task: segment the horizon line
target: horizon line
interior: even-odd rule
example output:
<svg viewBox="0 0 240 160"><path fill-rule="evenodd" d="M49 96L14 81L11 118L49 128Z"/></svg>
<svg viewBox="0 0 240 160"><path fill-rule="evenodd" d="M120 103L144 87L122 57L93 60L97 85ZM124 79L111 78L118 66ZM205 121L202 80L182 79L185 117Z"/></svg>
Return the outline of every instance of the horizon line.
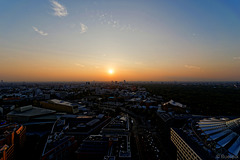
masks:
<svg viewBox="0 0 240 160"><path fill-rule="evenodd" d="M180 82L189 82L187 83L196 82L240 82L240 80L184 80L186 81L182 80L168 80L158 81L150 80L146 81L142 80L119 80L121 81L117 80L104 81L102 80L103 81L99 80L101 81L93 80L85 80L83 81L1 81L1 83L54 83L52 82L57 83L77 83L94 82L125 82L123 81L130 82L148 82L152 83L165 82L175 82L173 83Z"/></svg>

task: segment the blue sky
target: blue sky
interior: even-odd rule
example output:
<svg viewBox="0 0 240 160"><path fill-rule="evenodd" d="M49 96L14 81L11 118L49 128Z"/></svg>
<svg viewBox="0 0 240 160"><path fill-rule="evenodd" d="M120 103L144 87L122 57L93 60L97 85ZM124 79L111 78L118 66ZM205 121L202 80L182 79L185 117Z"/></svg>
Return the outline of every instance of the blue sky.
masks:
<svg viewBox="0 0 240 160"><path fill-rule="evenodd" d="M0 74L3 79L8 81L63 80L69 81L74 80L107 80L114 79L119 80L123 79L130 80L154 80L158 81L165 80L239 80L240 76L238 72L240 68L240 0L174 0L170 1L164 0L100 0L96 1L86 0L44 0L40 1L34 0L0 0L0 62ZM114 75L105 75L109 68L116 70Z"/></svg>

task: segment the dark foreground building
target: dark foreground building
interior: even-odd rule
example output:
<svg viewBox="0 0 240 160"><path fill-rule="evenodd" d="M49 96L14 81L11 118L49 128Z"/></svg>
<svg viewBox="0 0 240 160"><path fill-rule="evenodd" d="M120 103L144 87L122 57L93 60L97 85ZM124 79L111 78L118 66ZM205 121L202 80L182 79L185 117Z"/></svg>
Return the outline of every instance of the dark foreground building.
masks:
<svg viewBox="0 0 240 160"><path fill-rule="evenodd" d="M128 136L114 136L108 137L100 135L91 135L85 139L76 152L77 156L77 159L83 159L94 160L99 159L126 160L130 160L131 158L130 144L128 140Z"/></svg>
<svg viewBox="0 0 240 160"><path fill-rule="evenodd" d="M51 133L48 137L44 148L43 151L41 159L43 160L60 159L67 159L68 157L70 158L73 153L76 149L77 145L77 141L75 140L74 136L66 135L65 132L68 128L68 127L67 123L65 126L64 121L59 119L54 124ZM63 123L64 127L61 126ZM58 127L59 126L61 127Z"/></svg>
<svg viewBox="0 0 240 160"><path fill-rule="evenodd" d="M1 126L0 127L0 160L11 160L16 158L16 154L17 156L22 149L23 149L26 138L26 127L21 125L15 124L5 124Z"/></svg>
<svg viewBox="0 0 240 160"><path fill-rule="evenodd" d="M236 159L240 159L240 118L235 119L223 118L205 118L200 120L193 120L189 121L185 128L179 129L171 128L171 140L177 149L177 159Z"/></svg>

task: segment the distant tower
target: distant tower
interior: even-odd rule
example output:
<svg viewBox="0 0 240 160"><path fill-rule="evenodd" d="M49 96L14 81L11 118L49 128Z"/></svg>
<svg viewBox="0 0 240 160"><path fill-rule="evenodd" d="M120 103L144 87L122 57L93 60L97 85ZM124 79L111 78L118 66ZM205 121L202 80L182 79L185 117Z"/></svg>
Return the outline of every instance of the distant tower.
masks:
<svg viewBox="0 0 240 160"><path fill-rule="evenodd" d="M124 84L126 84L126 80L124 80Z"/></svg>

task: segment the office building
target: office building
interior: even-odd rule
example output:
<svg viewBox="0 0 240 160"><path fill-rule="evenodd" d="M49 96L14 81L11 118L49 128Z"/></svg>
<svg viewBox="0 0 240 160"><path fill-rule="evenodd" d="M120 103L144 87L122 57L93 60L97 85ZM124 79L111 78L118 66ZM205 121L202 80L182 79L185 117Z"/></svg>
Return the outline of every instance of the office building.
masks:
<svg viewBox="0 0 240 160"><path fill-rule="evenodd" d="M177 151L177 159L237 159L240 155L240 118L231 119L224 117L215 118L214 116L210 118L198 119L190 119L188 123L182 129L171 128L171 140L176 147Z"/></svg>
<svg viewBox="0 0 240 160"><path fill-rule="evenodd" d="M101 133L103 135L109 136L116 135L129 135L129 120L128 116L119 116L115 118L109 123L109 124L102 128Z"/></svg>
<svg viewBox="0 0 240 160"><path fill-rule="evenodd" d="M11 160L15 158L16 157L16 153L19 153L24 146L26 138L26 127L21 125L15 124L5 124L0 126L0 159L3 160Z"/></svg>
<svg viewBox="0 0 240 160"><path fill-rule="evenodd" d="M75 114L79 112L78 107L78 105L73 103L61 100L56 99L52 99L52 100L45 101L41 101L40 103L43 108L45 108L55 110L58 112L63 112L73 114Z"/></svg>
<svg viewBox="0 0 240 160"><path fill-rule="evenodd" d="M42 160L59 159L66 159L71 157L72 158L71 156L76 149L77 145L77 141L75 140L74 136L64 134L66 133L64 132L68 129L68 125L64 123L66 122L63 120L57 120L54 124L51 131L50 135L48 137L43 150L41 158ZM64 127L60 126L63 125Z"/></svg>
<svg viewBox="0 0 240 160"><path fill-rule="evenodd" d="M85 139L80 146L76 152L77 158L78 159L90 159L88 160L97 159L110 159L112 160L116 159L121 160L130 160L131 158L130 143L128 140L128 136L114 136L108 137L101 135L91 135Z"/></svg>

